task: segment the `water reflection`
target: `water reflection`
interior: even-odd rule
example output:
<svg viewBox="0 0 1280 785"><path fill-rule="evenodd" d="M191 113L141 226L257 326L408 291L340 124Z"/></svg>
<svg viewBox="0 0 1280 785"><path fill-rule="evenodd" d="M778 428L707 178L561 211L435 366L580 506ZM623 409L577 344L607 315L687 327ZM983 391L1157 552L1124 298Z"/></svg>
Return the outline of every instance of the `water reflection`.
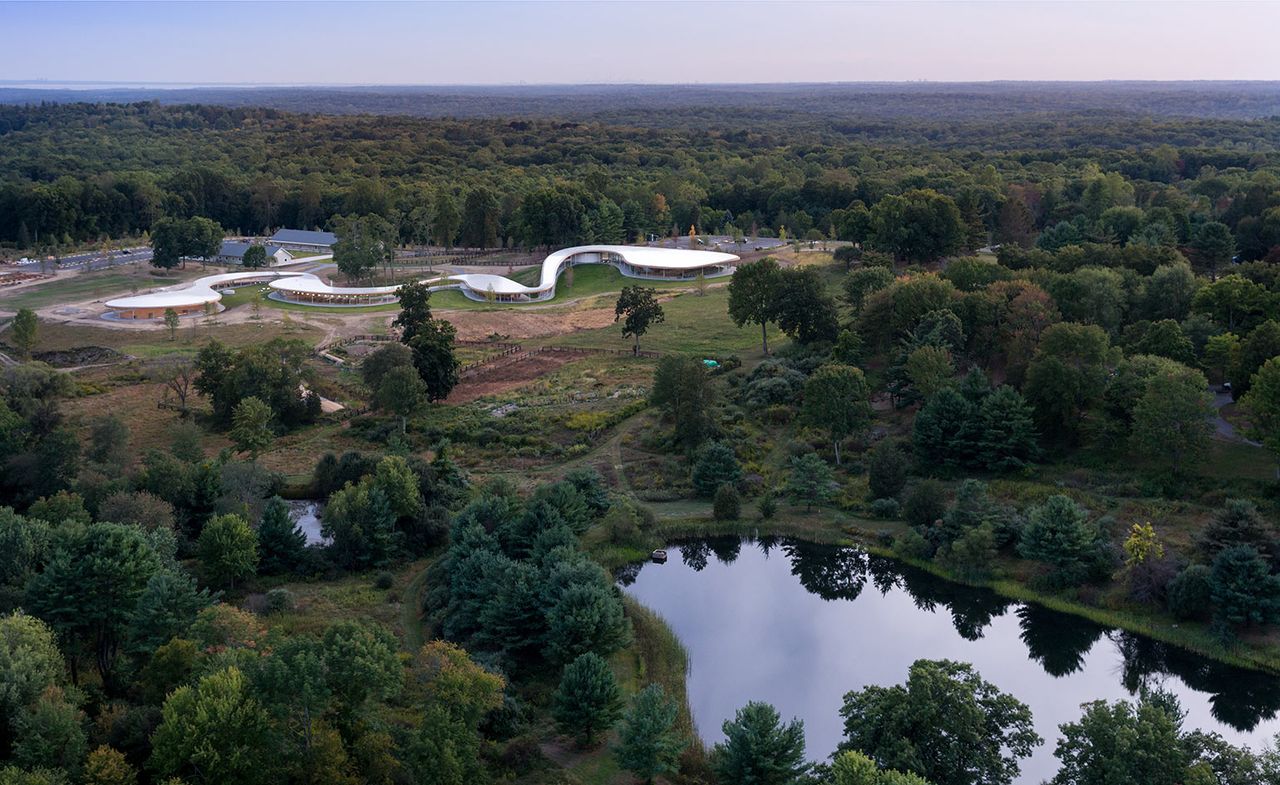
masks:
<svg viewBox="0 0 1280 785"><path fill-rule="evenodd" d="M842 738L838 710L843 693L870 685L902 682L911 662L919 658L972 661L984 677L1032 706L1038 732L1048 740L1023 767L1022 782L1039 782L1057 770L1052 754L1058 724L1079 719L1079 704L1088 700L1129 698L1144 688L1159 687L1175 693L1188 713L1186 727L1218 732L1234 743L1258 746L1275 733L1280 702L1280 678L1225 666L1168 645L1035 606L1012 602L990 591L948 582L921 570L854 549L772 538L754 542L731 537L675 543L667 565L631 565L617 576L628 592L665 617L690 650L689 696L695 718L708 743L720 740L719 725L747 700L769 700L786 716L805 719L810 757L824 759Z"/></svg>

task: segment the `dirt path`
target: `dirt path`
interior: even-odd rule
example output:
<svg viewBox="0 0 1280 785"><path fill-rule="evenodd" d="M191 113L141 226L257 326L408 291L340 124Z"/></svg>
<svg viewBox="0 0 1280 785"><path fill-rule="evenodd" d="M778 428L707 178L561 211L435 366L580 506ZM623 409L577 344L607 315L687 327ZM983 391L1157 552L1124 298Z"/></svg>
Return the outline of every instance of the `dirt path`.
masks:
<svg viewBox="0 0 1280 785"><path fill-rule="evenodd" d="M1222 410L1226 407L1235 404L1230 393L1216 392L1213 399L1214 413L1212 420L1216 436L1227 441L1232 441L1257 447L1262 445L1247 438L1240 433L1233 424L1222 416Z"/></svg>

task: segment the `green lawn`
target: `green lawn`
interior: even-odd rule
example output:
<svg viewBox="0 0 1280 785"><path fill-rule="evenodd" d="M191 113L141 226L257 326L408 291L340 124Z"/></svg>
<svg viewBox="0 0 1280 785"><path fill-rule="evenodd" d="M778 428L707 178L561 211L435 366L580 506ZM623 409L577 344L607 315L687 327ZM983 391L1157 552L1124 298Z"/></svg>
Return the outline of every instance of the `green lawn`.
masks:
<svg viewBox="0 0 1280 785"><path fill-rule="evenodd" d="M118 269L106 271L83 272L67 278L0 294L0 308L11 310L22 308L38 309L54 305L128 294L136 287L140 293L150 289L178 283L183 279L172 275L154 276L144 272L128 272Z"/></svg>
<svg viewBox="0 0 1280 785"><path fill-rule="evenodd" d="M455 290L436 292L432 297L432 304L439 309L495 309L559 303L621 291L623 287L637 285L651 287L661 290L672 289L689 289L697 284L693 281L652 281L625 277L615 268L609 265L596 265L592 264L573 268L573 284L567 284L567 273L562 273L557 285L555 297L549 300L526 303L513 303L493 304L471 300ZM525 285L533 285L538 282L541 268L537 267L519 271L509 277ZM713 279L708 284L716 284L717 280Z"/></svg>

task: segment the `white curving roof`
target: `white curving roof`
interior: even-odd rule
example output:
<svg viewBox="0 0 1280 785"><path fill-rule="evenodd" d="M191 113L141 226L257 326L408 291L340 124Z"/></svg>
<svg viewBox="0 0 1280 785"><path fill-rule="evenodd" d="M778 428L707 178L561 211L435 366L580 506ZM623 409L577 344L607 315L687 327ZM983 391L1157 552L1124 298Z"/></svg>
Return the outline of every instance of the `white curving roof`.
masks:
<svg viewBox="0 0 1280 785"><path fill-rule="evenodd" d="M254 271L220 274L198 278L187 284L171 287L154 292L109 300L104 304L109 308L116 309L190 307L220 300L221 295L214 287L233 285L238 282L249 283L267 281L282 277L312 276L308 273L269 271Z"/></svg>
<svg viewBox="0 0 1280 785"><path fill-rule="evenodd" d="M486 273L455 274L439 278L424 279L423 283L438 285L448 282L454 282L480 293L532 295L552 291L563 266L574 257L593 254L612 254L635 266L657 269L690 270L728 264L738 261L739 257L733 254L698 250L616 245L587 245L563 249L548 255L542 263L539 282L536 286L527 286L504 276ZM250 271L205 276L189 283L146 294L108 300L105 306L114 309L189 307L218 301L222 295L214 288L243 283L270 281L270 287L284 292L377 298L393 296L400 285L372 287L334 287L309 272Z"/></svg>
<svg viewBox="0 0 1280 785"><path fill-rule="evenodd" d="M614 254L633 266L660 269L691 270L737 262L740 257L727 253L698 250L617 245L588 245L562 249L547 256L543 261L539 283L535 286L526 286L503 276L488 274L462 274L449 276L449 279L458 281L475 291L484 292L491 289L498 294L533 294L552 290L563 265L573 257L586 254Z"/></svg>

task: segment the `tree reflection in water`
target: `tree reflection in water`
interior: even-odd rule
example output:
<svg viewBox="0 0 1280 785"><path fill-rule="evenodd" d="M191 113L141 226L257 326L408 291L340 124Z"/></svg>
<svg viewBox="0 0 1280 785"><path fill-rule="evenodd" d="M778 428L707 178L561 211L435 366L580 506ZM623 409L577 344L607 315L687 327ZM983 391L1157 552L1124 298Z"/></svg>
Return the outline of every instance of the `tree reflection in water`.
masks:
<svg viewBox="0 0 1280 785"><path fill-rule="evenodd" d="M1108 629L1087 620L1041 607L1012 602L989 590L952 583L926 572L852 547L824 545L771 536L756 543L766 555L777 547L789 558L791 572L807 591L827 601L857 601L869 581L882 595L899 588L908 593L917 607L928 612L946 608L956 632L968 641L979 641L993 621L1015 607L1022 641L1030 658L1052 677L1061 678L1080 671L1090 650L1105 635L1121 655L1121 684L1131 694L1160 687L1164 680L1174 675L1192 689L1208 694L1214 719L1244 733L1280 714L1280 678L1224 665L1179 648L1119 630ZM696 572L705 569L712 554L723 564L732 564L740 554L743 538L722 537L681 542L670 546L679 549L683 563ZM634 582L643 563L621 568L615 575L624 587Z"/></svg>

